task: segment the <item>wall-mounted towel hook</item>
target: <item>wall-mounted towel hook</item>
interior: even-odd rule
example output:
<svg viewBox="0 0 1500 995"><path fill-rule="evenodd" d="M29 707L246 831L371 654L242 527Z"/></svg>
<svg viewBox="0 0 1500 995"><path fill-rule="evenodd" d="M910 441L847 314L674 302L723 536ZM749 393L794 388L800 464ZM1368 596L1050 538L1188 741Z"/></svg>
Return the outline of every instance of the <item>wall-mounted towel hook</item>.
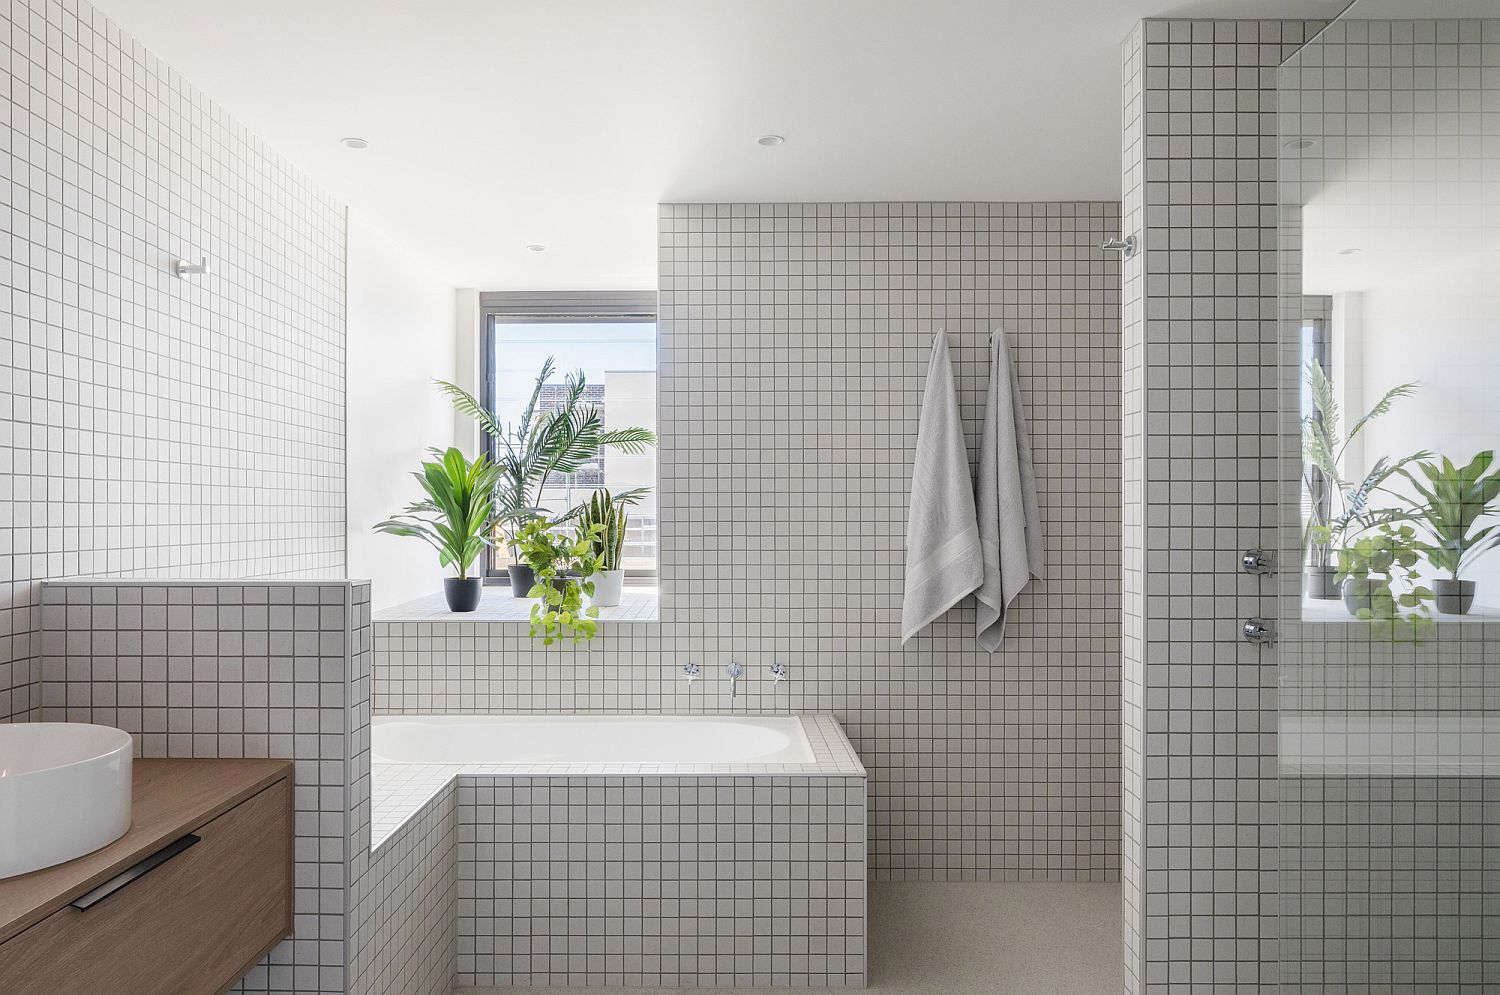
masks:
<svg viewBox="0 0 1500 995"><path fill-rule="evenodd" d="M173 266L173 271L176 276L182 278L193 275L207 275L209 271L207 259L203 256L197 264L185 259L177 259Z"/></svg>
<svg viewBox="0 0 1500 995"><path fill-rule="evenodd" d="M1130 235L1123 238L1110 238L1099 243L1099 248L1104 251L1117 251L1122 252L1124 258L1128 259L1133 257L1138 252L1139 244L1136 235Z"/></svg>

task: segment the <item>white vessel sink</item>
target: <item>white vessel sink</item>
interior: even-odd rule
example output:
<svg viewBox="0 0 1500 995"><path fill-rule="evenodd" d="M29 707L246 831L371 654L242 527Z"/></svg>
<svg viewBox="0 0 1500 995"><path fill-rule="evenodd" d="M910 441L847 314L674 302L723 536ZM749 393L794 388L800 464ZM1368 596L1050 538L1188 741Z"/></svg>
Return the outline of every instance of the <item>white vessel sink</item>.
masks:
<svg viewBox="0 0 1500 995"><path fill-rule="evenodd" d="M11 877L71 860L100 848L120 838L129 828L131 811L132 740L127 732L106 726L72 723L0 723L0 878Z"/></svg>

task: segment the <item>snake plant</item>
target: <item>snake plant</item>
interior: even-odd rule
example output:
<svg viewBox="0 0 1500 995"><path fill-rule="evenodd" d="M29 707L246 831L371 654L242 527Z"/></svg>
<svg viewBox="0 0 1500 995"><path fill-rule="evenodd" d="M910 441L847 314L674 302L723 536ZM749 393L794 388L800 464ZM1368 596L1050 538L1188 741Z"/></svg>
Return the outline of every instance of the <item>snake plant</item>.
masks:
<svg viewBox="0 0 1500 995"><path fill-rule="evenodd" d="M602 570L611 571L621 569L622 556L628 517L622 502L612 497L608 490L596 490L582 507L578 523L579 537L589 536Z"/></svg>

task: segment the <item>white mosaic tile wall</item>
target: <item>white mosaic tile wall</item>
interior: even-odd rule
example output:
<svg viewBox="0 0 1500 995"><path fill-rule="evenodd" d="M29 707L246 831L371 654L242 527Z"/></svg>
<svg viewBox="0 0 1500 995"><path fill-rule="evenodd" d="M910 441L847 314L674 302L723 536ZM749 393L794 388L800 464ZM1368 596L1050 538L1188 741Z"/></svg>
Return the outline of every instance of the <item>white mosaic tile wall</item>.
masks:
<svg viewBox="0 0 1500 995"><path fill-rule="evenodd" d="M368 708L347 707L367 692L370 638L370 585L359 582L200 582L91 580L50 582L43 586L41 720L94 722L123 728L137 738L138 755L152 757L285 757L295 760L294 934L249 973L235 991L281 995L344 995L350 879L346 869L361 833L368 849L369 810L355 805L351 787L368 783Z"/></svg>
<svg viewBox="0 0 1500 995"><path fill-rule="evenodd" d="M13 0L0 6L0 82L8 110L0 119L0 224L7 247L0 264L0 504L0 721L34 718L41 704L37 679L38 581L58 576L303 576L343 572L343 211L289 165L83 0ZM182 281L170 272L176 258L209 259L211 274Z"/></svg>
<svg viewBox="0 0 1500 995"><path fill-rule="evenodd" d="M866 783L863 777L718 776L699 777L668 776L463 778L459 786L459 901L457 982L462 985L685 987L701 988L864 987L866 967Z"/></svg>
<svg viewBox="0 0 1500 995"><path fill-rule="evenodd" d="M660 265L662 596L660 623L610 623L587 649L543 649L512 623L376 622L375 712L795 712L837 714L871 773L872 873L885 878L1107 880L1119 872L1119 259L1096 244L1120 231L1116 204L893 204L663 205ZM948 329L971 444L978 440L989 332L997 326L1009 332L1031 429L1047 538L1048 578L1021 595L1002 652L991 658L975 648L969 603L902 648L898 632L909 478L927 350L935 328ZM720 671L733 658L748 667L743 695L731 704ZM690 689L677 674L687 661L701 662L706 677ZM773 689L766 672L773 660L788 664L792 682Z"/></svg>
<svg viewBox="0 0 1500 995"><path fill-rule="evenodd" d="M1141 792L1139 837L1127 841L1129 864L1142 860L1125 892L1138 902L1126 931L1142 921L1143 935L1128 936L1129 990L1157 995L1265 992L1276 987L1276 651L1248 645L1238 637L1243 618L1275 615L1274 585L1238 572L1242 549L1277 547L1277 465L1276 69L1315 29L1308 22L1152 20L1125 42L1127 202L1143 241L1139 275L1128 269L1126 383L1128 410L1124 491L1128 505L1139 499L1141 528L1127 530L1127 612L1138 617L1125 644L1126 722L1140 721L1140 752L1127 748L1125 783Z"/></svg>

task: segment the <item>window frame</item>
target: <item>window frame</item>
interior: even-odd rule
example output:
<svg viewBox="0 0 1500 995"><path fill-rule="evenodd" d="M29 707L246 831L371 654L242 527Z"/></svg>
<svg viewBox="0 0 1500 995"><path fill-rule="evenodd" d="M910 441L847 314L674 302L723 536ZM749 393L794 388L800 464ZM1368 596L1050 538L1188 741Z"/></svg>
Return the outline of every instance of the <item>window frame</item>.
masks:
<svg viewBox="0 0 1500 995"><path fill-rule="evenodd" d="M497 325L504 324L658 323L657 294L651 291L495 291L479 293L479 401L491 413L495 410L495 369ZM509 578L493 546L486 549L483 559L483 576L485 585L509 584ZM660 576L660 517L658 513L656 569L650 572L635 570L626 571L625 582L628 586L656 586ZM483 451L494 457L497 453L497 441L480 427L480 443ZM657 374L660 370L659 328L657 346ZM659 487L659 478L652 487Z"/></svg>

